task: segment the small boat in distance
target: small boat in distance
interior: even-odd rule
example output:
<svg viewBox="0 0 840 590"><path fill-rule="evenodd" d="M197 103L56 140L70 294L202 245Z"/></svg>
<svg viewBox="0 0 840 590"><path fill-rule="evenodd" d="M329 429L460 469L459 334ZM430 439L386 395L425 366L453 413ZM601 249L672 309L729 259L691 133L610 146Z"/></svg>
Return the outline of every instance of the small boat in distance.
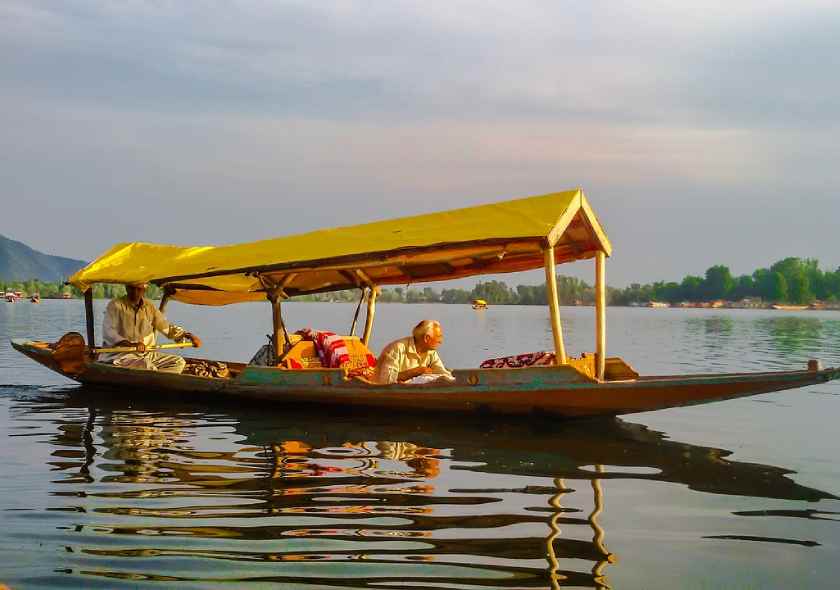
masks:
<svg viewBox="0 0 840 590"><path fill-rule="evenodd" d="M808 309L810 307L807 305L803 305L781 304L772 304L770 309L785 311L800 311Z"/></svg>
<svg viewBox="0 0 840 590"><path fill-rule="evenodd" d="M71 293L67 291L63 291L65 292L62 292L61 297L63 299L71 299L72 297Z"/></svg>
<svg viewBox="0 0 840 590"><path fill-rule="evenodd" d="M30 302L36 304L41 303L41 298L39 293L34 293L30 298Z"/></svg>
<svg viewBox="0 0 840 590"><path fill-rule="evenodd" d="M15 293L15 292L8 291L4 293L4 297L5 301L11 303L15 303L18 299Z"/></svg>
<svg viewBox="0 0 840 590"><path fill-rule="evenodd" d="M654 301L650 301L645 304L645 307L652 308L667 308L671 306L668 303L664 302Z"/></svg>
<svg viewBox="0 0 840 590"><path fill-rule="evenodd" d="M391 411L468 412L529 415L536 413L564 417L625 414L702 403L806 386L840 378L840 368L823 368L816 359L800 370L742 373L641 376L621 358L606 356L606 260L613 248L581 188L569 191L235 245L187 247L142 243L119 243L68 280L84 294L87 337L71 331L55 344L15 338L11 346L37 362L86 386L106 387L130 399L153 392L260 400L300 407L307 404L317 411L327 404L357 411L375 407ZM381 286L446 281L466 277L533 270L544 269L553 350L488 359L478 367L455 368L452 381L441 379L418 385L377 383L370 374L358 374L350 354L338 365L325 366L313 352L313 342L287 332L281 311L283 301L293 296L358 289L361 295L349 335L339 336L367 364L377 296ZM257 301L268 302L272 311L272 346L266 346L260 364L225 362L224 371L177 374L121 367L99 360L99 354L118 350L96 348L92 292L95 284L130 284L148 282L162 288L161 310L172 300L195 305L223 305ZM556 264L594 258L595 282L595 351L573 357L566 353L560 316ZM368 304L362 337L353 335L363 301ZM207 361L187 358L187 366Z"/></svg>
<svg viewBox="0 0 840 590"><path fill-rule="evenodd" d="M486 301L482 299L473 299L472 302L472 309L477 310L481 310L485 309L489 306L488 305Z"/></svg>

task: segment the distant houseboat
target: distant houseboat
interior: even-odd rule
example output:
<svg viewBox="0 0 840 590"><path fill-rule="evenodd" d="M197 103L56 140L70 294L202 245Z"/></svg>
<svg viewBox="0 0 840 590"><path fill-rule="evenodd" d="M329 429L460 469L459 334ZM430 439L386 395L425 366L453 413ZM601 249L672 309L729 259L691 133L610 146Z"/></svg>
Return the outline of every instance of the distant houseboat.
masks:
<svg viewBox="0 0 840 590"><path fill-rule="evenodd" d="M654 308L667 308L671 306L667 303L663 302L654 301L650 301L645 304L645 307Z"/></svg>
<svg viewBox="0 0 840 590"><path fill-rule="evenodd" d="M486 301L482 299L474 299L472 302L472 308L475 310L480 310L485 309L489 306L488 305Z"/></svg>
<svg viewBox="0 0 840 590"><path fill-rule="evenodd" d="M736 301L727 302L726 307L734 309L757 309L765 307L763 303L760 298L743 298L743 299Z"/></svg>
<svg viewBox="0 0 840 590"><path fill-rule="evenodd" d="M799 311L808 309L808 305L796 305L778 304L771 305L771 309L786 311Z"/></svg>
<svg viewBox="0 0 840 590"><path fill-rule="evenodd" d="M63 292L62 295L62 299L71 299L71 293L67 292Z"/></svg>

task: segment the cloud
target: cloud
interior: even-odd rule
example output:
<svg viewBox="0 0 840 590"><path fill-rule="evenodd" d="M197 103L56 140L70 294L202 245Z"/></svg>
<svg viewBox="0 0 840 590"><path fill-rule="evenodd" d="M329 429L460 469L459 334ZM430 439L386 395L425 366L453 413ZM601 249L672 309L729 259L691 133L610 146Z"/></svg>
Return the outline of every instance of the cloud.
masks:
<svg viewBox="0 0 840 590"><path fill-rule="evenodd" d="M823 74L837 48L838 10L828 5L765 3L693 7L687 5L539 2L523 6L500 2L398 2L374 5L351 3L139 3L53 2L8 4L4 20L10 23L2 42L9 58L3 65L4 75L35 92L138 109L243 112L281 116L421 120L431 117L585 120L617 123L742 125L746 121L775 123L823 109L837 99L837 83ZM804 86L821 88L819 95L795 90Z"/></svg>
<svg viewBox="0 0 840 590"><path fill-rule="evenodd" d="M141 239L185 243L224 243L581 186L587 190L617 247L610 275L618 282L678 277L727 260L743 272L780 254L828 256L840 250L826 220L840 215L836 147L838 87L831 60L838 52L839 9L829 2L645 3L571 2L391 2L378 4L343 2L10 2L0 4L0 125L5 132L0 157L3 196L16 199L21 216L0 233L44 236L39 248L89 258L119 239ZM66 227L82 228L71 246L40 214L48 206Z"/></svg>

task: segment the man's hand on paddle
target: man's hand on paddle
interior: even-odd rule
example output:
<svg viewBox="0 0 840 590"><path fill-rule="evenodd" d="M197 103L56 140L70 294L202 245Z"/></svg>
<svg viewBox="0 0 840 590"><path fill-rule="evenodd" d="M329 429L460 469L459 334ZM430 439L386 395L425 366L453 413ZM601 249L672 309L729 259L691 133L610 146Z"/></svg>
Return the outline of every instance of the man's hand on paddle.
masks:
<svg viewBox="0 0 840 590"><path fill-rule="evenodd" d="M196 335L191 333L186 333L185 332L184 337L190 340L195 348L200 348L202 343L200 338Z"/></svg>

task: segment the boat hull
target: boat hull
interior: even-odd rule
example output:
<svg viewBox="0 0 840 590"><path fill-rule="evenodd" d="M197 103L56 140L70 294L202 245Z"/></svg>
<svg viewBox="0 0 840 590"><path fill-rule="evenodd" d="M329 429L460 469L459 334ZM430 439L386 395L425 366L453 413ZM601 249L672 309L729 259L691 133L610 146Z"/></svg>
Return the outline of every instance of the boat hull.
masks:
<svg viewBox="0 0 840 590"><path fill-rule="evenodd" d="M12 344L19 351L40 363L84 385L125 390L127 398L142 390L144 395L155 393L222 397L230 399L254 399L295 405L310 404L409 411L482 412L505 414L524 414L541 413L566 417L617 415L705 403L818 384L840 377L840 368L796 371L643 377L628 380L600 382L590 379L570 366L511 369L470 369L453 371L455 382L418 385L378 385L344 379L342 371L335 369L310 369L293 371L276 368L238 365L233 378L223 379L124 368L97 362L86 362L78 374L68 374L52 359L50 351L16 339Z"/></svg>

